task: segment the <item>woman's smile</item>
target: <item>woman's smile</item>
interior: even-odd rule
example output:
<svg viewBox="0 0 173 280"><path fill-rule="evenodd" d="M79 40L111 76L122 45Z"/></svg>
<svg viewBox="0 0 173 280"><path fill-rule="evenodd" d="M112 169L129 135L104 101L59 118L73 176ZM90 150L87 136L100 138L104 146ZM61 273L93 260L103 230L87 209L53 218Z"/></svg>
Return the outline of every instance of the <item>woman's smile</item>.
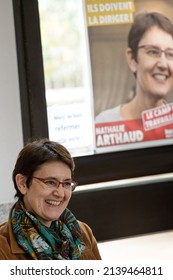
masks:
<svg viewBox="0 0 173 280"><path fill-rule="evenodd" d="M60 206L61 202L62 201L50 200L46 200L46 203L53 206Z"/></svg>

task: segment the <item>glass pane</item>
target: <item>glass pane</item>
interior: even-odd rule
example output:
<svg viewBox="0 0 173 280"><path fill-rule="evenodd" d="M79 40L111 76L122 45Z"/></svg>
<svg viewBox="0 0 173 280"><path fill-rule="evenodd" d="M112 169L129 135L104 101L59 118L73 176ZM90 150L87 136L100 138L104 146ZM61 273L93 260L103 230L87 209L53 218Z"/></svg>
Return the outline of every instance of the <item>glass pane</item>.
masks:
<svg viewBox="0 0 173 280"><path fill-rule="evenodd" d="M88 45L85 18L83 10L83 0L39 0L39 5L42 43L44 64L46 91L47 110L48 116L49 138L56 141L60 142L70 150L73 156L93 154L94 149L93 106L93 97L91 84Z"/></svg>

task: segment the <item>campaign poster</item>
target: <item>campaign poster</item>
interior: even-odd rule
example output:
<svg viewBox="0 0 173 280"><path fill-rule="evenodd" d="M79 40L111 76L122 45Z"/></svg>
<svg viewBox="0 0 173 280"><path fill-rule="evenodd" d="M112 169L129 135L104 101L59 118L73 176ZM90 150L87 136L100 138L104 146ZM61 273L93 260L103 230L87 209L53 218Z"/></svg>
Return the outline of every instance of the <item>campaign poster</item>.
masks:
<svg viewBox="0 0 173 280"><path fill-rule="evenodd" d="M145 11L159 12L165 15L169 18L173 18L173 7L171 2L166 0L155 1L135 0L131 1L101 0L85 0L86 23L87 25L92 77L94 105L95 123L95 144L97 153L149 147L171 144L173 143L173 89L164 97L164 106L160 106L148 109L142 111L140 117L131 119L118 117L121 113L121 105L129 102L134 98L135 94L136 79L129 67L126 56L127 42L128 34L136 14ZM116 116L115 121L112 117L102 118L98 117L101 113L109 109L113 111L114 107L116 109L114 113Z"/></svg>

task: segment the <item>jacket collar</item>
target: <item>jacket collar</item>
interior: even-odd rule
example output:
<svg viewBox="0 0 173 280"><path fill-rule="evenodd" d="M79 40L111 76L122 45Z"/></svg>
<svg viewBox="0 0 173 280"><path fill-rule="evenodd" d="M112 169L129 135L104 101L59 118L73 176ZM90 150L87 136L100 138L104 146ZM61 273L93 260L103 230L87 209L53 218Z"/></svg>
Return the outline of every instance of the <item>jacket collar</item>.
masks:
<svg viewBox="0 0 173 280"><path fill-rule="evenodd" d="M9 232L9 239L11 250L12 253L15 254L25 254L25 251L19 246L17 242L14 234L12 228L12 213L14 206L13 206L9 214L8 222Z"/></svg>

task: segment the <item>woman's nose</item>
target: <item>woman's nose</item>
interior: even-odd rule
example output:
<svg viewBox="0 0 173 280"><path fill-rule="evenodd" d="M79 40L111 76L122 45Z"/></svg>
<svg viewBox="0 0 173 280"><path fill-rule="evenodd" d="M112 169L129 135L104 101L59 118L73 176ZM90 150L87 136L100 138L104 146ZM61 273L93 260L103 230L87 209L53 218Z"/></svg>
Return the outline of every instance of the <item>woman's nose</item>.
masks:
<svg viewBox="0 0 173 280"><path fill-rule="evenodd" d="M59 196L63 197L64 195L64 188L62 184L60 183L58 187L53 190L53 194L54 193Z"/></svg>
<svg viewBox="0 0 173 280"><path fill-rule="evenodd" d="M165 68L164 69L168 67L168 61L165 55L165 53L162 53L158 59L157 62L157 66L161 68Z"/></svg>

